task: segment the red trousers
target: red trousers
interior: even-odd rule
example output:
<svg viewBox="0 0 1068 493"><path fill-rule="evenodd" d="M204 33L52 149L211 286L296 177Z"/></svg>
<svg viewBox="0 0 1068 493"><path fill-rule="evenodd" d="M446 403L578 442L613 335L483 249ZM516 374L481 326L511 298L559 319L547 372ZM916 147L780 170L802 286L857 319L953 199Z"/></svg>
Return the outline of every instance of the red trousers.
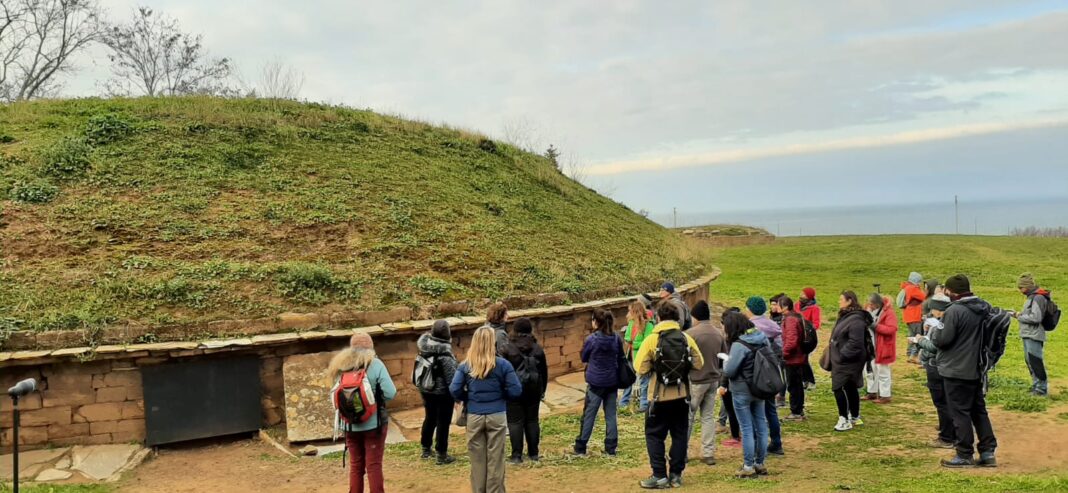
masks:
<svg viewBox="0 0 1068 493"><path fill-rule="evenodd" d="M364 493L364 475L366 475L370 493L384 493L384 482L382 468L387 427L383 426L379 429L367 431L346 433L346 443L350 459L349 470L349 493Z"/></svg>

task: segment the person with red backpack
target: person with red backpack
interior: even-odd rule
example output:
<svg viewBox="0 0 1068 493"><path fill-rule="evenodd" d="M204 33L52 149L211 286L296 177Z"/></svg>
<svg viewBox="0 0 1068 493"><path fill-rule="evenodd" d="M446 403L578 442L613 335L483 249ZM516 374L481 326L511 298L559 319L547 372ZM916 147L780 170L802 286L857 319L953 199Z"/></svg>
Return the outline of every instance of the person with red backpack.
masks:
<svg viewBox="0 0 1068 493"><path fill-rule="evenodd" d="M1019 323L1019 331L1023 342L1026 365L1032 378L1032 385L1030 391L1032 395L1044 397L1048 395L1048 377L1044 363L1044 345L1047 338L1047 313L1052 302L1050 292L1040 288L1031 273L1023 273L1018 280L1018 289L1026 298L1023 308L1015 317Z"/></svg>
<svg viewBox="0 0 1068 493"><path fill-rule="evenodd" d="M335 409L335 440L339 432L344 432L346 451L350 454L349 473L349 492L354 493L364 493L364 475L366 475L370 493L384 493L384 482L382 466L388 423L385 403L395 397L397 391L384 364L376 356L372 339L367 333L359 332L350 337L350 346L334 356L329 364L328 373L335 382L331 393Z"/></svg>

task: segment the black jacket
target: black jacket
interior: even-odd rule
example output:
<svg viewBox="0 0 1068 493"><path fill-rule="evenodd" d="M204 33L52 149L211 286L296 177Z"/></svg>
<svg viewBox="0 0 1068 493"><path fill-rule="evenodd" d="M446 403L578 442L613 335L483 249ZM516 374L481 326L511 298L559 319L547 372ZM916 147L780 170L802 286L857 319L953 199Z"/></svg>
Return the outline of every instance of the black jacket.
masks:
<svg viewBox="0 0 1068 493"><path fill-rule="evenodd" d="M537 362L537 369L540 376L541 387L540 392L529 393L525 389L520 401L526 403L531 403L542 399L546 391L549 378L545 353L532 334L517 334L510 337L507 343L503 347L502 357L510 362L517 371L525 355L532 355Z"/></svg>
<svg viewBox="0 0 1068 493"><path fill-rule="evenodd" d="M449 395L449 386L453 379L457 366L457 361L452 352L451 342L433 337L430 333L425 333L417 340L417 348L420 354L428 359L433 358L434 366L434 389L426 393L438 395Z"/></svg>
<svg viewBox="0 0 1068 493"><path fill-rule="evenodd" d="M931 341L939 350L936 356L936 361L939 373L942 377L966 380L978 380L982 377L979 367L979 359L982 348L982 332L984 319L991 312L991 305L978 297L970 296L950 304L943 318L943 327L932 329L929 335Z"/></svg>
<svg viewBox="0 0 1068 493"><path fill-rule="evenodd" d="M873 320L871 314L864 310L856 310L840 314L831 334L831 339L829 345L832 379L832 386L839 389L841 382L852 381L862 376L865 364L870 359L865 342L865 336Z"/></svg>

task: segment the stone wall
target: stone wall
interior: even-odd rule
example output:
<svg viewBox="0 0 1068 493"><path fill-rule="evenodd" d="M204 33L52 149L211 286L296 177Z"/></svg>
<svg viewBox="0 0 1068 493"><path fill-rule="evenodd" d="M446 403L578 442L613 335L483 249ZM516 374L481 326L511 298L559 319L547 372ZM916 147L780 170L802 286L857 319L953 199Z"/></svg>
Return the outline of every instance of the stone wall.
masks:
<svg viewBox="0 0 1068 493"><path fill-rule="evenodd" d="M19 402L22 414L19 440L28 449L55 445L121 443L144 440L145 436L144 403L140 369L145 366L182 362L197 358L225 358L235 355L254 355L260 358L261 401L264 427L284 424L286 399L283 368L287 356L333 351L345 346L349 337L356 331L368 332L374 339L377 352L398 387L398 395L390 408L399 409L420 405L420 397L410 382L417 337L430 328L434 320L417 320L355 328L322 330L313 329L224 340L186 341L0 352L0 387L5 389L24 378L37 378L40 390ZM627 306L633 297L598 300L571 305L510 310L510 318L530 317L534 323L535 335L544 347L551 376L556 376L583 368L578 356L584 337L589 333L593 309L601 308L613 311L619 328L624 325ZM453 317L448 319L453 329L454 348L460 360L469 346L473 330L486 322L482 317ZM689 304L708 298L709 283L717 277L717 272L678 287ZM9 399L0 399L0 450L10 451L12 418Z"/></svg>

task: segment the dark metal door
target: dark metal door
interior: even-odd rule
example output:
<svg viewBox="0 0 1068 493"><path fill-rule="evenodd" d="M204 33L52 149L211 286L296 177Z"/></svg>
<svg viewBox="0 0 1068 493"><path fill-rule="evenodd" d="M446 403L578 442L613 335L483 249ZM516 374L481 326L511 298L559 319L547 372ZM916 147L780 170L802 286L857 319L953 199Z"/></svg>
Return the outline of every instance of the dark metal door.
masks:
<svg viewBox="0 0 1068 493"><path fill-rule="evenodd" d="M143 367L141 371L143 379L146 427L146 442L149 446L259 430L262 419L259 371L260 361L254 357L213 359Z"/></svg>

